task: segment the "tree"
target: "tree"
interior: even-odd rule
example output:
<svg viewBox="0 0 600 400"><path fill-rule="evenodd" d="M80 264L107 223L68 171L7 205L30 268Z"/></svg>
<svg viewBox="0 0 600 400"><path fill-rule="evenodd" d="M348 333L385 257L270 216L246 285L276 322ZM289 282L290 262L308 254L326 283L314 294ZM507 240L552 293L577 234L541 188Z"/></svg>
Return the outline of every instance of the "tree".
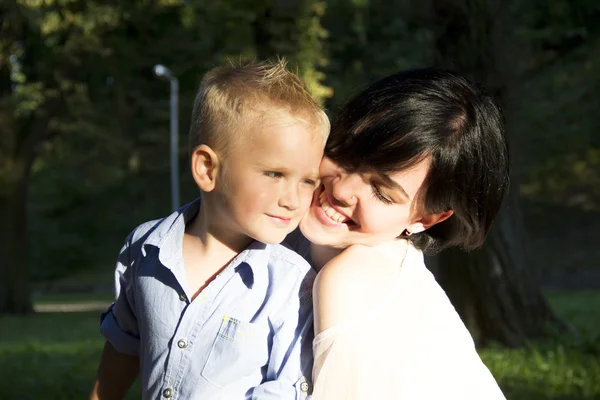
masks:
<svg viewBox="0 0 600 400"><path fill-rule="evenodd" d="M436 259L436 275L478 344L495 341L511 346L519 346L529 339L542 336L550 325L562 326L551 310L541 291L540 277L527 253L526 236L520 213L517 184L514 180L504 206L483 247L469 254L458 250L443 251ZM514 16L509 8L512 3L493 0L431 0L430 22L434 35L439 64L467 72L478 81L483 82L493 91L508 111L507 131L510 137L513 126L510 121L510 99L516 89L519 71L515 69L519 55L514 53L515 46L510 32L514 25ZM504 68L508 64L499 61L507 58L509 53L513 59L512 69Z"/></svg>
<svg viewBox="0 0 600 400"><path fill-rule="evenodd" d="M31 311L27 261L28 251L26 234L27 228L27 194L31 168L42 143L55 134L75 129L76 112L85 112L88 98L85 72L79 69L92 66L85 64L82 54L86 53L92 58L104 50L97 40L98 32L111 26L118 18L109 8L93 3L83 7L75 2L58 4L51 1L42 2L22 0L15 2L3 2L0 8L0 18L3 22L0 27L0 116L2 133L0 137L0 208L2 224L0 230L0 248L3 260L0 270L0 313L25 313Z"/></svg>
<svg viewBox="0 0 600 400"><path fill-rule="evenodd" d="M19 0L0 4L0 196L0 253L3 259L0 269L0 313L26 313L32 310L28 280L27 201L31 171L43 150L63 141L71 156L83 164L91 163L101 166L92 180L74 170L71 186L78 196L93 197L136 181L149 180L167 169L158 160L166 142L167 110L158 99L164 99L167 86L152 76L151 67L157 63L167 64L180 79L182 114L187 116L203 71L240 56L288 56L315 95L323 99L330 95L330 90L322 84L323 76L319 69L326 61L321 45L325 33L319 22L324 10L324 3L316 0L302 0L282 2L232 0L220 2L187 2L182 0L118 1L72 0ZM267 15L268 42L262 42L257 35L262 27L260 19ZM91 152L80 151L80 147L93 148ZM134 180L126 174L138 171ZM144 188L139 182L135 187Z"/></svg>
<svg viewBox="0 0 600 400"><path fill-rule="evenodd" d="M252 25L255 56L261 59L272 58L276 56L285 57L289 60L291 65L296 67L299 75L307 85L313 96L322 101L331 97L332 93L331 89L323 84L325 76L321 69L327 64L327 59L324 49L323 43L327 33L320 22L326 11L325 1L319 0L305 0L275 1L268 0L260 2L254 2L252 12L253 16Z"/></svg>
<svg viewBox="0 0 600 400"><path fill-rule="evenodd" d="M325 46L330 61L325 69L327 76L326 83L333 88L335 95L328 105L335 111L368 83L404 69L419 67L431 64L433 55L431 43L431 32L428 26L417 19L421 7L418 2L407 0L328 0L327 5L328 12L322 20L328 35Z"/></svg>
<svg viewBox="0 0 600 400"><path fill-rule="evenodd" d="M124 67L116 57L126 53L126 35L119 35L119 28L127 28L126 19L138 5L130 3L128 9L123 9L119 3L84 1L51 1L20 0L15 2L3 2L0 6L0 76L0 119L2 123L0 141L0 209L2 224L0 230L0 248L3 259L0 269L0 313L26 313L32 311L30 295L28 265L27 218L28 190L32 166L45 145L60 137L93 135L104 140L114 134L113 129L120 125L105 117L105 111L112 111L109 79L126 77L115 85L118 96L119 84L140 75ZM123 104L128 100L117 97L118 121L125 122L129 116ZM89 181L80 186L89 187L97 183ZM130 58L126 67L135 67ZM152 65L147 65L148 77ZM159 11L155 5L154 14Z"/></svg>

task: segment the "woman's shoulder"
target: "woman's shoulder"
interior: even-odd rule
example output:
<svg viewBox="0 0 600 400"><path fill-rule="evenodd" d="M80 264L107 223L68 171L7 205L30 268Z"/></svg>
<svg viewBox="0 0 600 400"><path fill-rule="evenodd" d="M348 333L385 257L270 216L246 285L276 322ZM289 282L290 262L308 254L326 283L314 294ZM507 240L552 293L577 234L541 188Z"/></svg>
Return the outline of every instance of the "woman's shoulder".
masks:
<svg viewBox="0 0 600 400"><path fill-rule="evenodd" d="M340 276L347 276L355 274L362 274L367 269L373 260L373 258L380 258L381 256L374 252L372 248L356 245L354 245L349 247L327 262L321 271L321 275L325 278L337 278Z"/></svg>
<svg viewBox="0 0 600 400"><path fill-rule="evenodd" d="M393 289L401 259L401 255L395 260L371 248L362 246L351 246L328 262L321 270L317 276L313 291L315 310L315 326L317 333L329 328L345 324L363 318L377 306L389 292Z"/></svg>
<svg viewBox="0 0 600 400"><path fill-rule="evenodd" d="M402 259L402 254L398 254L395 259L379 251L375 248L357 245L353 245L346 249L341 253L329 261L320 271L318 280L320 285L339 287L346 287L352 289L358 285L364 287L366 283L376 285L382 282L389 282L389 278L396 275Z"/></svg>

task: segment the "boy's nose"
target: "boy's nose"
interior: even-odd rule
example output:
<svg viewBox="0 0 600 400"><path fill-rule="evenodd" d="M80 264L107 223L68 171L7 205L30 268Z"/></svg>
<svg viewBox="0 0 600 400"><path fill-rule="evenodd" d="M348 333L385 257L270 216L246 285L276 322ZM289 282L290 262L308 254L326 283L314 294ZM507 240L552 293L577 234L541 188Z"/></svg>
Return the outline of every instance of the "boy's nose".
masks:
<svg viewBox="0 0 600 400"><path fill-rule="evenodd" d="M294 211L300 207L300 197L297 188L292 188L288 190L279 198L278 205L291 211Z"/></svg>

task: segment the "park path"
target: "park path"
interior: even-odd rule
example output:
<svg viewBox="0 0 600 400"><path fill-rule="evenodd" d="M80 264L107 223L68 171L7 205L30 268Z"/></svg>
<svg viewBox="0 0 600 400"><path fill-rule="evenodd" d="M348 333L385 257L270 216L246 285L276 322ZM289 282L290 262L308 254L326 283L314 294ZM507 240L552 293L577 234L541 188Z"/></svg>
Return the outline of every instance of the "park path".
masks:
<svg viewBox="0 0 600 400"><path fill-rule="evenodd" d="M103 301L91 301L87 302L83 301L82 302L54 303L34 304L34 308L35 312L45 313L46 312L80 312L99 311L103 311L107 309L111 302Z"/></svg>

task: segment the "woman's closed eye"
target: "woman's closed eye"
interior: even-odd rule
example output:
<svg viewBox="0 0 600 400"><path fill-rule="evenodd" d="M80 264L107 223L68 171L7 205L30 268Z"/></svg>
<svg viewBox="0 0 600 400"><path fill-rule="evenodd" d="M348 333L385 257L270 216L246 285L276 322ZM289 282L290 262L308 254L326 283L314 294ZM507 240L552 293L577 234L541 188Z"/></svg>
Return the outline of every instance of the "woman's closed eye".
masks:
<svg viewBox="0 0 600 400"><path fill-rule="evenodd" d="M376 185L373 184L372 187L374 197L383 203L387 205L391 204L394 202L392 200L384 196Z"/></svg>

